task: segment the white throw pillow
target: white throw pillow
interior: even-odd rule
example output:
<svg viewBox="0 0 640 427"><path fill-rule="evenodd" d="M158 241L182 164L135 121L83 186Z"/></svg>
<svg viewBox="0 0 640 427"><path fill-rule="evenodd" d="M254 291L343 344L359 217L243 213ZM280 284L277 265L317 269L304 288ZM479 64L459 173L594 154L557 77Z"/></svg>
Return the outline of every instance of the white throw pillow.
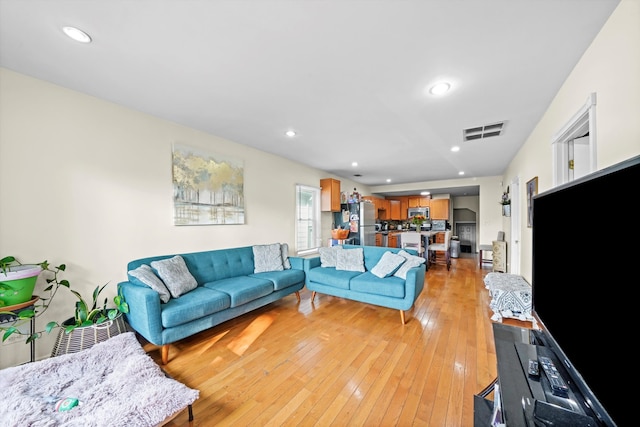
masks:
<svg viewBox="0 0 640 427"><path fill-rule="evenodd" d="M426 261L424 258L412 255L405 251L402 250L398 252L398 255L402 256L407 259L394 274L394 276L399 277L406 280L406 274L410 268L417 267Z"/></svg>
<svg viewBox="0 0 640 427"><path fill-rule="evenodd" d="M321 267L336 267L337 259L337 252L344 249L340 246L333 246L329 247L320 247L319 252L321 263Z"/></svg>
<svg viewBox="0 0 640 427"><path fill-rule="evenodd" d="M158 275L165 284L170 293L173 298L177 298L197 287L197 282L188 269L182 257L178 255L171 258L151 262L151 266L155 269Z"/></svg>
<svg viewBox="0 0 640 427"><path fill-rule="evenodd" d="M337 252L336 266L336 270L356 271L361 272L365 272L364 263L364 257L362 248L357 248L355 249L344 249Z"/></svg>
<svg viewBox="0 0 640 427"><path fill-rule="evenodd" d="M289 248L287 243L281 243L281 248L282 264L284 269L291 269L292 267L288 256Z"/></svg>
<svg viewBox="0 0 640 427"><path fill-rule="evenodd" d="M257 273L273 271L281 271L284 269L283 264L281 247L281 243L273 243L275 244L261 245L257 245L253 246L254 262L254 273Z"/></svg>
<svg viewBox="0 0 640 427"><path fill-rule="evenodd" d="M171 296L169 291L161 279L157 277L149 265L143 264L137 268L128 272L128 274L137 279L138 281L156 291L159 295L160 299L163 303L167 303Z"/></svg>
<svg viewBox="0 0 640 427"><path fill-rule="evenodd" d="M406 258L402 256L389 251L386 251L375 266L371 269L371 273L375 275L380 278L384 278L392 275L406 260Z"/></svg>

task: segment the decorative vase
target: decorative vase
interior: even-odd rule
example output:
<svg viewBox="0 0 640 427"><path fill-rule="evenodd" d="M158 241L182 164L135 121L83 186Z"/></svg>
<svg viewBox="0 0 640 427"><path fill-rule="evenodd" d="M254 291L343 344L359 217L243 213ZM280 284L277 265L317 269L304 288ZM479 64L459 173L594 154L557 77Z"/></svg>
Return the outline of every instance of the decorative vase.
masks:
<svg viewBox="0 0 640 427"><path fill-rule="evenodd" d="M7 272L0 271L0 307L5 306L10 306L23 303L31 300L37 279L42 269L39 265L19 265L8 267Z"/></svg>
<svg viewBox="0 0 640 427"><path fill-rule="evenodd" d="M101 323L82 327L78 327L66 334L64 327L74 324L75 320L73 317L66 320L58 331L58 335L50 357L55 357L64 354L75 353L91 347L95 344L106 340L119 334L131 331L122 313L119 313L115 319Z"/></svg>

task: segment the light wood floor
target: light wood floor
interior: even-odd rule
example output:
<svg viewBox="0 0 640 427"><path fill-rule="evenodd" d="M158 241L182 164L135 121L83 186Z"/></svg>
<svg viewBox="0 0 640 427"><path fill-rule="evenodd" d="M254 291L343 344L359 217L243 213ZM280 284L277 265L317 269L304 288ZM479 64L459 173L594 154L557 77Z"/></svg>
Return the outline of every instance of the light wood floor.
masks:
<svg viewBox="0 0 640 427"><path fill-rule="evenodd" d="M496 377L496 363L490 316L489 297L481 279L492 270L489 263L479 269L476 254L461 254L461 258L453 259L451 270L440 264L432 268L426 274L425 287L412 310L406 312L407 324L402 325L398 311L320 294L313 305L310 300L311 291L301 290L301 303L291 296L180 342L170 349L170 362L163 367L170 375L192 388L200 390L200 397L193 406L195 426L473 426L473 397ZM189 426L187 411L170 421L167 426ZM145 347L156 361L160 361L160 352L148 343ZM528 328L528 323L511 320L504 322Z"/></svg>

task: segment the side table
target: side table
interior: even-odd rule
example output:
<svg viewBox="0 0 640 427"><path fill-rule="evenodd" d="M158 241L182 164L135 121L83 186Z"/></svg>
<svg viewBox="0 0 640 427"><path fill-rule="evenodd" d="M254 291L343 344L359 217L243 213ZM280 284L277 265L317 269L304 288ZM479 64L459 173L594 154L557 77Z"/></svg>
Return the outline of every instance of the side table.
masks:
<svg viewBox="0 0 640 427"><path fill-rule="evenodd" d="M12 322L16 320L21 311L29 309L34 309L36 301L39 299L39 296L33 295L31 300L26 302L0 308L0 324ZM35 340L30 341L30 362L35 362ZM30 320L30 333L31 335L35 333L35 315Z"/></svg>

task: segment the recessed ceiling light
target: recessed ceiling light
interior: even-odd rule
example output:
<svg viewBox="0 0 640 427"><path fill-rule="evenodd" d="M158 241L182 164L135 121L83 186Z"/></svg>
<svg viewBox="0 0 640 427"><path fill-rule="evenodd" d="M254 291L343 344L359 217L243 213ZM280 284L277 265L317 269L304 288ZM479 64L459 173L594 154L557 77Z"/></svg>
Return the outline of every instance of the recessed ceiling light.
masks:
<svg viewBox="0 0 640 427"><path fill-rule="evenodd" d="M354 162L351 163L352 167L357 167L358 165L358 163L354 161Z"/></svg>
<svg viewBox="0 0 640 427"><path fill-rule="evenodd" d="M465 173L464 171L461 171L457 174L462 175L466 174Z"/></svg>
<svg viewBox="0 0 640 427"><path fill-rule="evenodd" d="M62 29L65 34L69 37L76 41L83 43L90 43L92 40L88 34L81 30L74 27L66 26L62 28Z"/></svg>
<svg viewBox="0 0 640 427"><path fill-rule="evenodd" d="M386 180L387 183L390 183L391 181L390 177L389 179L388 177Z"/></svg>
<svg viewBox="0 0 640 427"><path fill-rule="evenodd" d="M296 132L292 130L289 130L285 132L285 135L289 137L293 137L296 136Z"/></svg>
<svg viewBox="0 0 640 427"><path fill-rule="evenodd" d="M453 146L452 148L451 146L451 150L452 152L456 152L460 151L460 147L458 146Z"/></svg>
<svg viewBox="0 0 640 427"><path fill-rule="evenodd" d="M448 92L451 87L450 83L444 82L440 82L431 87L432 88L428 91L433 95L441 95L447 92Z"/></svg>

